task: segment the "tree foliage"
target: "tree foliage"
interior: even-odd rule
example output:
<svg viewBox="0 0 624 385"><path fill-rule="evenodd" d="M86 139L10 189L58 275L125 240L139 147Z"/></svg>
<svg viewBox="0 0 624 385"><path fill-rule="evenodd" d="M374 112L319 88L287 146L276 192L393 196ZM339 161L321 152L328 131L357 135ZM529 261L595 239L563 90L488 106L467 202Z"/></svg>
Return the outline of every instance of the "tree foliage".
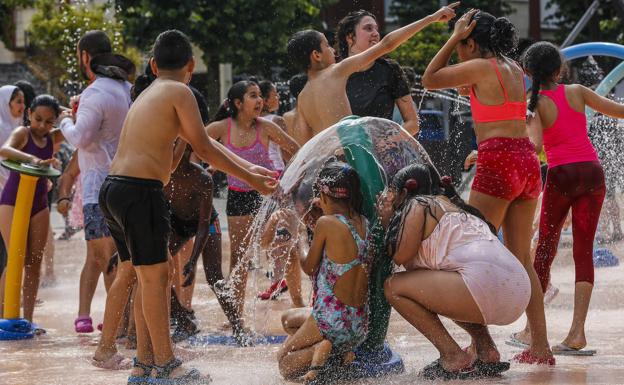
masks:
<svg viewBox="0 0 624 385"><path fill-rule="evenodd" d="M235 72L245 72L269 74L271 66L284 65L286 44L290 35L300 29L318 27L321 2L312 0L265 0L261 1L243 0L214 1L208 0L184 0L173 2L166 0L115 0L118 16L124 23L125 35L140 48L148 49L158 34L167 29L178 29L186 33L190 38L203 52L203 59L212 70L218 62L232 62Z"/></svg>
<svg viewBox="0 0 624 385"><path fill-rule="evenodd" d="M431 60L445 43L449 37L449 33L446 25L438 23L429 26L404 43L389 55L401 64L413 67L417 74L422 74Z"/></svg>
<svg viewBox="0 0 624 385"><path fill-rule="evenodd" d="M123 25L111 18L110 9L105 5L78 5L63 1L47 0L37 0L35 4L36 12L33 16L29 30L30 41L34 48L34 54L30 59L32 64L36 65L49 79L54 79L55 86L70 93L78 89L83 85L79 75L79 70L76 49L79 38L87 31L97 29L105 31L111 39L114 52L125 54L138 65L140 61L140 56L137 50L125 46L122 32Z"/></svg>
<svg viewBox="0 0 624 385"><path fill-rule="evenodd" d="M624 21L618 15L614 5L607 1L603 1L598 11L581 32L574 43L593 41L603 41L624 43L624 29L622 26ZM563 41L568 35L589 7L593 0L579 0L575 1L561 0L549 0L547 4L547 8L555 10L554 14L547 19L557 27L556 37L558 41Z"/></svg>
<svg viewBox="0 0 624 385"><path fill-rule="evenodd" d="M400 25L405 25L416 20L418 20L436 11L439 7L439 0L427 0L423 1L403 0L394 0L390 7L390 15L396 17ZM469 9L474 8L483 10L498 16L505 16L511 13L513 9L507 0L466 0L461 2L458 13L462 13ZM448 3L452 3L452 0L449 0Z"/></svg>

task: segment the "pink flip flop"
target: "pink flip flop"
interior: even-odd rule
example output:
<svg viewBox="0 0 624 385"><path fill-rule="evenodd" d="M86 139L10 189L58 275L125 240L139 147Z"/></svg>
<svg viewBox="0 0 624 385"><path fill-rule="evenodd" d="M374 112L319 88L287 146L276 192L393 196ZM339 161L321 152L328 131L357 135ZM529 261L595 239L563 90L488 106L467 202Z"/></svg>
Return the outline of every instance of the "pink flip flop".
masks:
<svg viewBox="0 0 624 385"><path fill-rule="evenodd" d="M103 369L110 370L127 370L133 367L132 360L125 357L118 353L113 354L108 360L102 361L95 360L93 357L91 360L91 364L96 367Z"/></svg>
<svg viewBox="0 0 624 385"><path fill-rule="evenodd" d="M92 320L90 316L79 316L74 322L75 327L75 331L78 333L90 333L94 331L94 329L92 325Z"/></svg>

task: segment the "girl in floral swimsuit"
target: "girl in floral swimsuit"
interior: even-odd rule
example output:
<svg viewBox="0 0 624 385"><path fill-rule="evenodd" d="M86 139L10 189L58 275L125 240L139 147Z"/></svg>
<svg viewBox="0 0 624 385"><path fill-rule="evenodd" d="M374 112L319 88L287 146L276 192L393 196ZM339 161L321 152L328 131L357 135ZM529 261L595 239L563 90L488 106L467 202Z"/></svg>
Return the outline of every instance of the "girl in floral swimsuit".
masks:
<svg viewBox="0 0 624 385"><path fill-rule="evenodd" d="M331 162L322 169L315 186L320 196L319 203L324 215L318 219L314 227L314 236L307 256L300 261L303 271L313 277L314 291L314 301L311 314L306 320L286 341L280 350L278 357L280 371L285 378L292 379L305 373L305 380L312 380L331 355L342 357L343 363L353 358L352 351L365 339L368 329L368 311L367 302L369 265L367 221L361 213L362 200L359 177L353 168L343 162ZM290 234L299 233L294 228ZM289 223L298 221L290 219Z"/></svg>

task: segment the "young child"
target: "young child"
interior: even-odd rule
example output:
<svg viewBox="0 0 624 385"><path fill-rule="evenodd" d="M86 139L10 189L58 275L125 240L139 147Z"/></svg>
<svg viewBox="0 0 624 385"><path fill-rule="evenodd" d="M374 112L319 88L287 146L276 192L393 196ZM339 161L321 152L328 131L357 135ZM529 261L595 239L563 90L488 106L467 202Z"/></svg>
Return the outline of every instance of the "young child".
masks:
<svg viewBox="0 0 624 385"><path fill-rule="evenodd" d="M593 255L593 242L605 193L604 173L595 150L588 137L585 111L586 105L605 115L624 119L624 106L601 96L579 84L565 85L558 83L563 62L558 48L548 42L540 42L530 46L523 59L523 65L533 82L533 89L528 108L532 112L529 122L529 130L538 151L543 147L547 156L548 170L543 196L539 229L539 238L534 265L540 279L542 291L546 291L550 278L550 268L556 254L562 227L568 212L572 208L573 253L576 274L574 312L571 328L562 343L552 348L554 354L573 354L590 355L596 352L581 350L586 346L585 323L594 282Z"/></svg>
<svg viewBox="0 0 624 385"><path fill-rule="evenodd" d="M57 162L53 157L55 140L62 139L62 135L57 131L58 135L51 133L60 113L60 107L58 101L50 95L40 95L34 99L29 109L30 126L23 126L15 129L0 149L0 157L41 166L49 166ZM49 223L48 194L48 180L40 177L37 182L30 217L30 221L24 266L23 293L23 317L32 322L36 297L39 285L41 263L44 249L47 239ZM20 180L20 174L16 172L11 172L9 177L0 197L0 231L8 249L12 222L17 193ZM4 298L4 284L0 290L0 298Z"/></svg>
<svg viewBox="0 0 624 385"><path fill-rule="evenodd" d="M277 114L280 104L280 99L275 84L268 80L262 80L258 84L263 101L263 105L261 117L274 123L286 133L286 125L284 119ZM269 157L272 162L273 170L283 173L285 166L280 147L274 141L269 141Z"/></svg>
<svg viewBox="0 0 624 385"><path fill-rule="evenodd" d="M353 168L343 162L331 162L322 169L315 184L323 214L316 222L312 242L308 253L301 261L301 266L305 273L313 277L314 293L314 302L311 314L295 333L288 338L278 353L279 369L285 378L290 379L304 374L307 381L312 381L331 355L343 359L343 364L353 359L353 350L365 339L368 328L368 278L370 270L370 255L368 249L368 224L362 213L362 199L359 176ZM297 229L291 229L291 234L297 234ZM289 219L288 223L298 223Z"/></svg>
<svg viewBox="0 0 624 385"><path fill-rule="evenodd" d="M323 34L314 30L307 30L298 32L292 36L288 43L288 55L291 61L302 71L307 71L308 81L298 97L296 125L296 140L301 144L305 143L315 135L334 124L344 117L353 114L346 93L346 84L350 75L370 65L378 58L389 53L422 29L435 22L447 22L455 17L455 8L460 5L457 1L420 20L393 31L388 34L378 43L358 54L350 56L339 63L335 63L334 51Z"/></svg>
<svg viewBox="0 0 624 385"><path fill-rule="evenodd" d="M169 211L162 187L168 183L171 171L178 165L174 155L184 143L179 137L189 142L198 156L208 162L214 167L243 180L262 193L269 193L277 186L271 171L243 160L206 136L196 101L187 84L194 69L194 62L190 40L177 29L162 32L155 40L150 66L157 78L133 103L124 122L118 149L110 168L110 173L100 191L99 202L121 258L132 261L139 282L134 303L134 311L137 339L137 356L129 378L130 383L153 382L165 385L188 382L199 383L209 382L209 377L183 367L181 361L174 357L169 331L168 294L170 290L169 275L168 235L170 231Z"/></svg>
<svg viewBox="0 0 624 385"><path fill-rule="evenodd" d="M274 142L291 157L299 148L295 141L273 122L260 117L263 105L260 89L257 83L250 81L240 81L233 85L228 92L227 98L216 114L215 121L206 127L206 131L211 138L218 140L233 153L251 163L271 169L272 163L269 154L269 142ZM243 313L244 298L247 275L247 269L246 264L242 262L248 247L249 238L248 231L259 208L262 200L260 194L245 182L234 176L228 176L228 193L226 207L230 240L230 276L228 281L232 288L241 317Z"/></svg>
<svg viewBox="0 0 624 385"><path fill-rule="evenodd" d="M500 363L500 356L489 333L481 325L508 325L522 315L529 301L531 288L528 276L523 266L497 238L495 230L478 210L464 203L447 180L441 187L435 168L424 165L410 165L399 171L393 179L388 192L380 197L378 204L381 222L388 229L386 240L389 254L397 265L403 266L407 271L394 274L386 280L384 287L385 296L392 306L430 341L440 353L440 358L422 370L421 376L428 380L464 378L473 375L495 375L509 369L509 363ZM439 315L453 320L473 337L474 345L463 351L440 321Z"/></svg>

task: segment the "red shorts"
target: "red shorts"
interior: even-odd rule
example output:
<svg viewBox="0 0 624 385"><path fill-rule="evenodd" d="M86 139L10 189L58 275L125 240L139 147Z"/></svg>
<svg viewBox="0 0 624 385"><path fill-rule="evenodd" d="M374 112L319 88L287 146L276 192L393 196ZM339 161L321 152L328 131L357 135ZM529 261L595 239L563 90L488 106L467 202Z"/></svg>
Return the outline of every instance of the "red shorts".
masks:
<svg viewBox="0 0 624 385"><path fill-rule="evenodd" d="M517 199L526 200L535 199L539 196L542 187L539 161L537 157L533 143L527 138L513 138L497 137L482 141L478 146L477 168L472 187L476 191L499 198L511 201Z"/></svg>

